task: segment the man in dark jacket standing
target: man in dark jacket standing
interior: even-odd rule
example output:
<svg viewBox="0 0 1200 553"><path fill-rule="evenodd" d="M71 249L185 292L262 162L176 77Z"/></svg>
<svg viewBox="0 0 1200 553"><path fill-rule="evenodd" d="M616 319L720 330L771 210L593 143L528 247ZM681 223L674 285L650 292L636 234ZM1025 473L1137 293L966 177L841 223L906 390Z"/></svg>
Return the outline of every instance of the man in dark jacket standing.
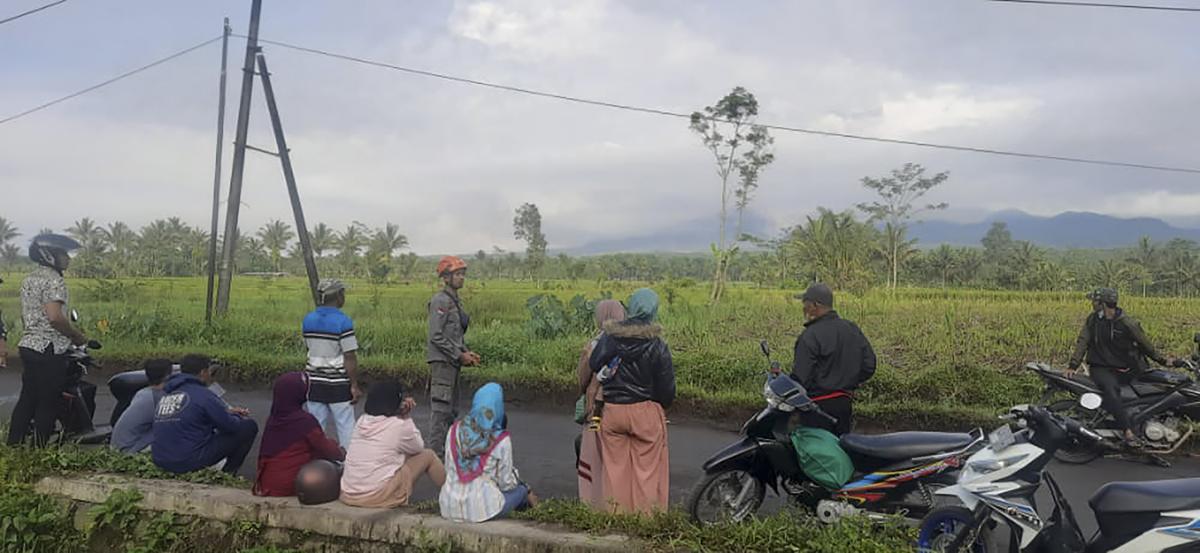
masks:
<svg viewBox="0 0 1200 553"><path fill-rule="evenodd" d="M164 389L165 394L159 402L153 427L152 459L157 466L168 472L179 474L200 470L224 460L223 472L236 475L249 452L258 433L258 426L246 410L231 408L208 387L213 380L211 358L199 355L188 355L181 360L181 372L169 378Z"/></svg>
<svg viewBox="0 0 1200 553"><path fill-rule="evenodd" d="M872 377L876 369L876 356L869 342L857 325L840 317L833 309L834 301L832 290L824 284L813 284L800 297L806 319L805 330L796 341L792 377L805 387L811 399L824 411L837 419L836 424L814 413L800 413L800 422L805 426L823 428L839 436L851 431L853 391L864 382Z"/></svg>
<svg viewBox="0 0 1200 553"><path fill-rule="evenodd" d="M467 268L465 261L455 256L445 256L438 264L437 271L445 286L430 301L428 308L429 317L428 322L427 361L431 371L429 388L431 408L430 437L429 445L439 458L443 458L447 432L457 417L457 407L460 395L460 379L461 367L478 365L481 360L479 355L469 350L465 343L465 334L469 326L469 318L463 308L459 293L465 283Z"/></svg>
<svg viewBox="0 0 1200 553"><path fill-rule="evenodd" d="M1120 398L1120 386L1127 385L1139 374L1149 368L1144 358L1148 357L1165 366L1174 364L1175 359L1169 359L1160 354L1149 341L1139 323L1118 307L1118 292L1111 288L1099 288L1087 296L1093 303L1093 311L1087 318L1081 330L1068 365L1068 371L1075 372L1086 357L1089 375L1102 392L1104 408L1112 414L1117 422L1125 431L1125 440L1132 445L1137 445L1137 435L1133 429L1129 415Z"/></svg>

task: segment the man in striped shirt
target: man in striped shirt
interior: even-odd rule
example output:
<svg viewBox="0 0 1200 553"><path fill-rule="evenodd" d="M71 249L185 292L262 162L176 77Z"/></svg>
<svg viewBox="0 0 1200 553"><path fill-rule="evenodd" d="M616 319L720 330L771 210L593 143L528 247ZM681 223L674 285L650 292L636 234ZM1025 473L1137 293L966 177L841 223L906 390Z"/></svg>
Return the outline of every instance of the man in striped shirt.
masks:
<svg viewBox="0 0 1200 553"><path fill-rule="evenodd" d="M318 284L318 294L321 305L306 316L303 322L303 335L308 351L306 370L309 377L309 390L305 410L314 416L324 429L333 418L339 445L344 448L348 448L355 422L354 405L361 395L357 380L357 364L356 351L358 347L352 321L341 309L345 303L345 284L337 279L325 279Z"/></svg>

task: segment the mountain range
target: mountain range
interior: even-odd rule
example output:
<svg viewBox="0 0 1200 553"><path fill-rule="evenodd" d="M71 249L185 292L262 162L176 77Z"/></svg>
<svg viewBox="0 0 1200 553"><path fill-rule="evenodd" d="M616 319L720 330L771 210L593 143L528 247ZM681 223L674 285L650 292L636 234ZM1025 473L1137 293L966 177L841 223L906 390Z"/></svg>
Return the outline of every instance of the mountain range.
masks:
<svg viewBox="0 0 1200 553"><path fill-rule="evenodd" d="M994 212L977 222L959 222L943 220L929 220L913 223L909 230L909 236L918 240L919 247L932 247L942 244L976 247L994 222L1005 222L1014 240L1030 241L1040 246L1055 248L1111 248L1132 246L1144 235L1157 243L1177 238L1200 241L1200 229L1178 228L1158 218L1122 218L1090 212L1065 212L1052 216L1038 216L1015 210ZM650 234L600 240L562 250L573 255L590 255L615 252L707 252L717 235L715 217L705 217L696 219ZM743 232L762 237L775 237L780 229L757 214L747 214Z"/></svg>

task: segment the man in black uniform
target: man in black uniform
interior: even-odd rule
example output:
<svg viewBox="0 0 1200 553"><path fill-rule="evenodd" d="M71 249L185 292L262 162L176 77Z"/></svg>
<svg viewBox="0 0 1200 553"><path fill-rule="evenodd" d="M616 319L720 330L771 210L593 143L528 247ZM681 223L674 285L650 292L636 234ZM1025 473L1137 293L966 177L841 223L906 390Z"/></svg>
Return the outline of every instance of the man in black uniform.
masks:
<svg viewBox="0 0 1200 553"><path fill-rule="evenodd" d="M806 319L805 329L796 342L792 377L805 387L811 399L824 411L837 419L836 424L818 415L807 413L800 413L800 423L806 426L826 429L839 436L851 431L853 391L874 374L876 367L876 356L869 342L857 325L840 317L833 309L834 302L832 290L824 284L813 284L800 297Z"/></svg>
<svg viewBox="0 0 1200 553"><path fill-rule="evenodd" d="M1149 368L1146 360L1147 356L1163 366L1173 365L1176 360L1166 358L1157 351L1147 338L1139 323L1118 307L1118 292L1111 288L1099 288L1087 296L1093 303L1093 311L1087 318L1080 333L1068 365L1068 372L1074 372L1086 358L1090 377L1102 391L1104 408L1113 415L1118 424L1125 430L1125 441L1131 445L1139 445L1127 410L1120 399L1120 387L1131 383L1136 376Z"/></svg>

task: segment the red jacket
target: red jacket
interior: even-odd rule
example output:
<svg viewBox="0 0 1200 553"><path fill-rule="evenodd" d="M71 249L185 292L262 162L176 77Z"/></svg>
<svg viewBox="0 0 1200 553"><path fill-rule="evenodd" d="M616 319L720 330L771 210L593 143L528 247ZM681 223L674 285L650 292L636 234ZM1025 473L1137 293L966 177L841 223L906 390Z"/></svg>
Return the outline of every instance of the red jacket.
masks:
<svg viewBox="0 0 1200 553"><path fill-rule="evenodd" d="M298 441L283 451L272 457L258 457L257 477L253 490L254 495L280 497L295 496L295 480L301 468L313 459L344 460L345 455L339 446L327 437L322 430L315 428L305 436L305 440Z"/></svg>

